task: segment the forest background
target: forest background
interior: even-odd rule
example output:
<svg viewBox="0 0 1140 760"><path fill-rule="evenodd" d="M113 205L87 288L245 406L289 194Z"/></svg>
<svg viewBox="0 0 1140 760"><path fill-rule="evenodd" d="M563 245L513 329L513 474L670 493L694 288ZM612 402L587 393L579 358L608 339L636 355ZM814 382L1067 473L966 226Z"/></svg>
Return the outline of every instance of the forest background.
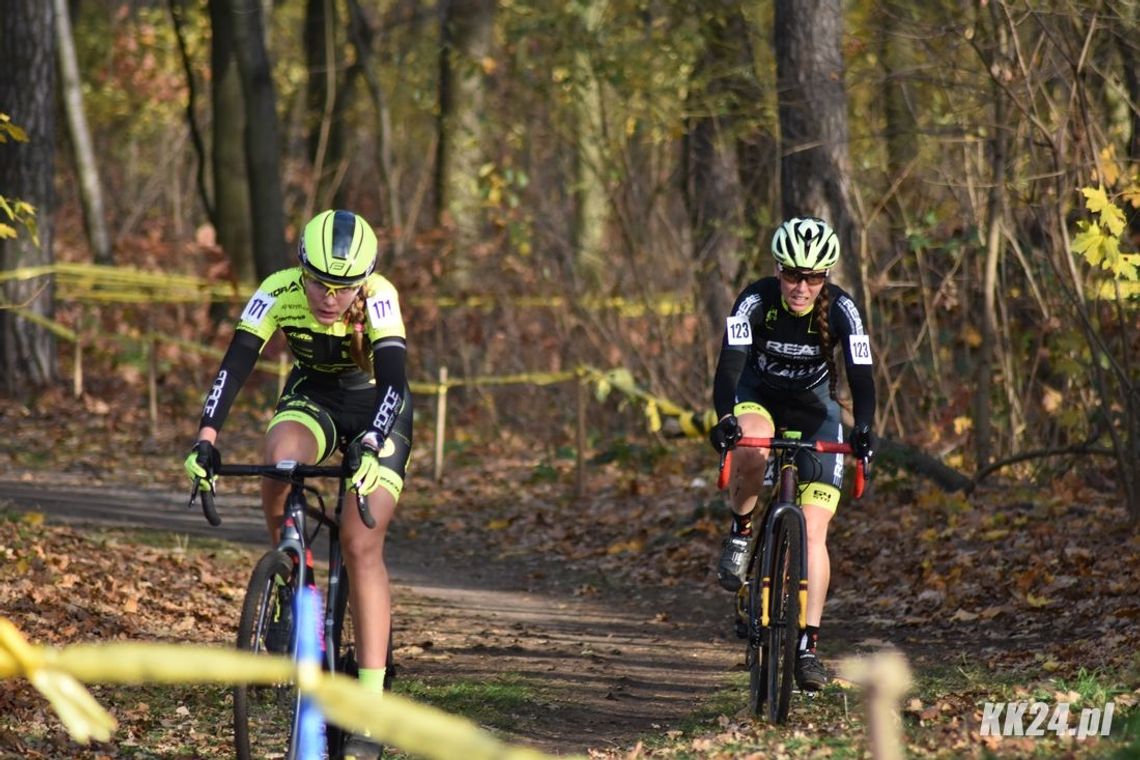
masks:
<svg viewBox="0 0 1140 760"><path fill-rule="evenodd" d="M382 229L382 267L409 301L413 377L431 381L445 364L454 377L541 373L587 366L627 368L640 388L703 414L723 321L736 290L771 271L766 244L783 217L811 213L831 220L843 241L843 267L833 275L865 306L877 360L878 430L904 465L958 489L995 473L1044 481L1074 467L1094 473L1135 519L1139 516L1140 402L1135 274L1140 129L1136 2L1012 3L713 2L696 12L686 3L656 2L299 2L17 2L3 20L1 167L9 236L0 242L4 272L50 263L90 261L197 275L232 287L208 314L221 333L257 279L293 260L299 224L322 207L353 207ZM63 281L8 274L0 320L0 358L7 392L24 397L59 381L58 336L43 319L74 329L117 367L139 359L104 337L140 334L159 297L99 296ZM480 430L535 430L565 440L574 408L536 385L461 394L458 403ZM209 380L200 357L171 342L160 348L162 376ZM200 336L199 302L177 307L187 337ZM594 436L628 428L620 414L592 418Z"/></svg>
<svg viewBox="0 0 1140 760"><path fill-rule="evenodd" d="M1140 5L1136 2L747 2L444 0L437 2L12 0L0 16L0 367L4 417L38 434L12 437L3 464L13 471L54 467L75 476L173 481L234 319L259 277L294 261L297 229L322 207L352 207L376 225L383 244L381 269L402 293L413 381L431 385L444 366L461 385L448 393L450 463L530 453L530 476L542 484L565 476L565 459L586 448L596 469L615 464L631 471L618 490L631 499L711 464L703 444L668 439L674 431L702 432L720 335L734 292L771 270L767 240L782 217L823 215L840 233L845 257L835 277L865 308L876 356L879 491L887 513L902 505L896 543L914 549L913 562L859 554L881 580L899 572L898 593L948 594L916 617L964 625L995 615L1012 628L1068 610L1106 647L1099 622L1120 634L1108 648L1123 663L1134 625L1134 553L1109 551L1098 572L1115 608L1037 563L1046 555L1096 564L1099 535L1135 534L1140 520L1140 320L1135 279L1140 228ZM227 459L251 458L279 379L271 371L255 374L228 429ZM951 492L1002 482L1042 496L992 502L992 514L917 489L913 475ZM597 383L580 441L573 383L546 383L584 366L631 384ZM708 551L678 564L673 545L646 566L698 575ZM978 541L989 548L986 580L964 585ZM418 446L433 442L433 403L419 400ZM161 422L142 440L152 366ZM614 564L645 538L631 535L597 549ZM590 546L613 515L573 533L576 546ZM1018 610L1012 623L986 593L1000 586ZM1088 651L1071 643L1062 667L1082 667ZM1079 546L1046 551L1045 527ZM682 424L659 419L672 406L695 413ZM714 544L719 521L686 540ZM1029 519L1032 537L1005 552ZM866 525L868 547L881 547L883 534ZM616 506L598 497L590 506L603 514ZM519 519L509 533L537 533ZM283 346L266 349L271 368Z"/></svg>

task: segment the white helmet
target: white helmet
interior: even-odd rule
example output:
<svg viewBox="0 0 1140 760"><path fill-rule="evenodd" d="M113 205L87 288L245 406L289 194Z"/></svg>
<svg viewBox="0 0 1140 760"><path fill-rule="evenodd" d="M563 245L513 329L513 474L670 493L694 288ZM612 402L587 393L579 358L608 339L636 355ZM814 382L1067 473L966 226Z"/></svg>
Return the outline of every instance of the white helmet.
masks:
<svg viewBox="0 0 1140 760"><path fill-rule="evenodd" d="M839 259L839 241L831 227L823 220L813 217L799 217L784 221L777 229L773 236L771 248L775 258L782 267L815 271L829 270Z"/></svg>

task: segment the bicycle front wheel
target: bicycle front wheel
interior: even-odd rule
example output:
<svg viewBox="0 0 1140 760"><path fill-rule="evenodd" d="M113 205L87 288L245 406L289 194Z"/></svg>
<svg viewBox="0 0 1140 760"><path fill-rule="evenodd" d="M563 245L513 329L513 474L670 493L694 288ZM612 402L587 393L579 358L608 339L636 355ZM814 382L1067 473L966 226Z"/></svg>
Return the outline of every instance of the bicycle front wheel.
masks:
<svg viewBox="0 0 1140 760"><path fill-rule="evenodd" d="M749 571L747 587L740 590L738 600L738 615L743 614L747 634L745 663L749 671L749 707L751 715L760 716L767 700L767 684L768 646L761 627L762 592L764 571L761 552L758 548L753 554Z"/></svg>
<svg viewBox="0 0 1140 760"><path fill-rule="evenodd" d="M292 558L284 552L272 550L260 559L252 573L242 607L237 640L237 649L251 653L271 655L289 655L293 638L292 600L295 590ZM272 757L293 760L292 731L299 695L293 682L273 685L236 686L233 693L235 748L238 760L251 760Z"/></svg>
<svg viewBox="0 0 1140 760"><path fill-rule="evenodd" d="M775 536L775 550L771 576L770 615L767 642L767 688L768 716L772 722L783 723L787 720L793 687L799 632L799 598L803 547L800 524L789 516L780 520Z"/></svg>

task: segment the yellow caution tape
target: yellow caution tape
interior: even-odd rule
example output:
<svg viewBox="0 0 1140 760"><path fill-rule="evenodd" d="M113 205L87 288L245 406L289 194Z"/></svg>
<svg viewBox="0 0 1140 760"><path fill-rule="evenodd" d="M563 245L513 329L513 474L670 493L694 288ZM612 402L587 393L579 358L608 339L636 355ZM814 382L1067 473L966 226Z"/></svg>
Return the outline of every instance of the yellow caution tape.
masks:
<svg viewBox="0 0 1140 760"><path fill-rule="evenodd" d="M100 303L200 303L206 300L226 302L245 302L255 289L253 284L209 280L196 276L147 271L134 268L91 264L60 263L0 272L0 282L53 277L61 296L73 301ZM443 296L427 298L413 296L406 300L413 305L433 305L440 308L467 308L487 310L509 305L521 308L565 308L574 305L593 311L610 310L628 317L638 317L650 313L665 316L693 313L691 299L682 295L666 294L651 300L637 300L618 297L587 297L573 301L563 296L520 296L510 297L474 296L458 297Z"/></svg>
<svg viewBox="0 0 1140 760"><path fill-rule="evenodd" d="M598 400L604 400L614 389L643 403L648 429L654 433L664 429L663 416L676 419L678 433L690 438L704 435L716 423L712 411L692 412L670 401L653 395L637 386L629 370L620 368L602 371L591 367L581 367L573 371L528 373L448 379L443 383L414 381L409 384L414 394L441 395L450 388L524 384L546 385L580 379L593 382ZM169 276L129 269L91 265L60 264L53 266L27 268L0 273L0 282L6 279L28 279L53 274L76 282L129 284L157 289L153 300L178 300L177 289L181 287L195 296L191 300L200 301L211 286L202 279L185 276ZM153 333L135 338L124 336L103 336L122 341L145 340L179 346L182 350L220 358L225 352L212 347ZM62 339L74 342L79 338L74 331L41 315L19 307L10 307L25 318L46 328ZM291 367L290 363L259 360L255 369L279 376ZM499 301L473 296L466 299L451 299L451 305L483 306L498 305ZM595 307L627 309L645 305L632 305L619 299L610 298L594 300ZM564 303L564 299L521 298L518 302L525 305L550 305ZM660 313L680 313L667 310L679 306L665 298L658 305ZM231 295L235 292L233 286L225 284L224 289ZM114 291L107 291L103 295L113 301ZM437 303L446 304L450 300L443 297Z"/></svg>
<svg viewBox="0 0 1140 760"><path fill-rule="evenodd" d="M297 683L299 691L313 697L328 720L350 731L367 732L381 742L396 746L407 753L430 758L476 760L537 760L550 757L536 750L508 745L470 721L387 692L378 702L375 694L347 676L311 670L303 674L296 663L286 657L258 655L215 647L144 642L75 645L60 649L32 646L9 620L0 617L0 678L25 677L47 699L75 742L108 741L118 724L95 700L81 682L132 684L254 684Z"/></svg>

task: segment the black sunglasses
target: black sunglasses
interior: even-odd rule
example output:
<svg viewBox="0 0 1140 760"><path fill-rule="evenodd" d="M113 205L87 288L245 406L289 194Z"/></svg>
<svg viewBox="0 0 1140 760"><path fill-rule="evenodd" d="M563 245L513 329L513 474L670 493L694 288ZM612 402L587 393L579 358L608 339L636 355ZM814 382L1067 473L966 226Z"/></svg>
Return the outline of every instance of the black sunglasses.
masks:
<svg viewBox="0 0 1140 760"><path fill-rule="evenodd" d="M807 283L810 286L818 286L825 282L828 272L824 271L821 272L786 269L781 268L779 273L784 282L790 285L795 285L802 281Z"/></svg>

